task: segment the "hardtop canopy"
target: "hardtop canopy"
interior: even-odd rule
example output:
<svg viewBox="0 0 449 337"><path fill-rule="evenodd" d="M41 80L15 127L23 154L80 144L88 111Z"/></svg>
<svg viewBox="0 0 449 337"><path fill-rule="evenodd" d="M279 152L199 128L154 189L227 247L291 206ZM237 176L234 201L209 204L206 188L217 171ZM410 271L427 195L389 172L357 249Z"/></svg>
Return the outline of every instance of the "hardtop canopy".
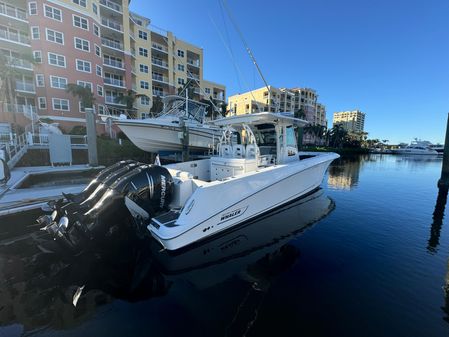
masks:
<svg viewBox="0 0 449 337"><path fill-rule="evenodd" d="M303 127L309 123L309 122L292 116L287 113L260 112L260 113L245 114L234 116L227 117L219 119L212 121L213 124L220 126L224 126L241 125L242 123L251 125L270 124L275 124L294 125L299 127Z"/></svg>

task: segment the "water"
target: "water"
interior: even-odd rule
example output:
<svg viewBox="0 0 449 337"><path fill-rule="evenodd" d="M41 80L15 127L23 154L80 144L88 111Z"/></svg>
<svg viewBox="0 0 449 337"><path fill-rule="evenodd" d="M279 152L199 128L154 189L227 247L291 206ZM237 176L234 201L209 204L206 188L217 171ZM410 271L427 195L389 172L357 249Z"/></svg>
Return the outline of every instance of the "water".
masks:
<svg viewBox="0 0 449 337"><path fill-rule="evenodd" d="M436 184L441 170L441 159L374 155L342 159L332 165L321 190L239 230L177 254L163 253L154 241L135 243L125 240L101 252L83 254L70 261L62 261L59 256L40 253L32 239L36 228L29 226L35 215L18 219L2 219L4 228L9 232L0 236L0 336L18 336L32 333L37 336L293 336L449 336L449 295L444 293L449 256L449 223L433 217L438 195ZM85 285L76 307L72 303L72 298L77 288Z"/></svg>

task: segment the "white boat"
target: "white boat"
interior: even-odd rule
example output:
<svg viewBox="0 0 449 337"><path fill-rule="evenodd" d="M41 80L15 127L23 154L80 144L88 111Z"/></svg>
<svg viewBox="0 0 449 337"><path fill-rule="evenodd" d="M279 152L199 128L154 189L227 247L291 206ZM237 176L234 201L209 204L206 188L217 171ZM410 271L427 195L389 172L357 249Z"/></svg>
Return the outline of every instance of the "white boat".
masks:
<svg viewBox="0 0 449 337"><path fill-rule="evenodd" d="M306 125L306 121L278 113L259 113L235 116L216 120L214 124L224 127L223 134L218 145L218 155L206 159L169 165L165 165L174 181L173 198L168 212L152 218L148 227L152 235L168 250L175 250L204 239L261 215L315 190L321 183L325 172L331 162L340 156L334 153L298 153L294 128ZM131 213L146 213L130 209ZM240 140L240 144L235 143L236 138ZM128 208L132 207L132 203L128 203ZM235 132L240 136L234 137Z"/></svg>
<svg viewBox="0 0 449 337"><path fill-rule="evenodd" d="M140 119L116 119L112 122L117 125L136 146L145 151L155 153L162 151L182 151L183 147L183 133L187 128L188 132L188 137L189 151L196 152L211 150L218 141L222 133L219 127L206 122L205 117L205 113L206 105L201 103L186 99L179 96L166 96L164 99L164 110L158 115L153 118Z"/></svg>
<svg viewBox="0 0 449 337"><path fill-rule="evenodd" d="M394 154L409 155L438 155L438 152L430 147L431 143L427 141L415 140L411 142L411 144L403 148L395 149L393 151Z"/></svg>

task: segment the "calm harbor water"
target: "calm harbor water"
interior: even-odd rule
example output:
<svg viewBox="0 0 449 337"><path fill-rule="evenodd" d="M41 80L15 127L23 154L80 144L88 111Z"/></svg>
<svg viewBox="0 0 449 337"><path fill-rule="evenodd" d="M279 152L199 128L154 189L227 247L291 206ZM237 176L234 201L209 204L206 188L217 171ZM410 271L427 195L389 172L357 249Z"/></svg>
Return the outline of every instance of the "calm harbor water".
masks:
<svg viewBox="0 0 449 337"><path fill-rule="evenodd" d="M372 155L342 158L332 164L320 190L237 230L176 254L169 254L151 240L135 242L127 240L112 246L108 252L89 252L65 261L58 256L42 253L35 245L36 227L30 227L36 214L1 220L0 235L0 336L244 336L449 336L449 225L446 219L441 219L441 207L435 212L438 194L437 184L442 163L440 158ZM80 286L85 286L75 308L71 302L74 294Z"/></svg>

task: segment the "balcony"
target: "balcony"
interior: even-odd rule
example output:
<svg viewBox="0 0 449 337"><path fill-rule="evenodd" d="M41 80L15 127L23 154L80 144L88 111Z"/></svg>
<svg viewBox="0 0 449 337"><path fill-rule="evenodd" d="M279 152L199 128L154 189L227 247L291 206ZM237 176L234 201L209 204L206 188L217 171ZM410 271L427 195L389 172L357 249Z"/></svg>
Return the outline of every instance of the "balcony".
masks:
<svg viewBox="0 0 449 337"><path fill-rule="evenodd" d="M169 69L168 68L168 63L162 60L156 58L152 58L152 64L155 65L165 68Z"/></svg>
<svg viewBox="0 0 449 337"><path fill-rule="evenodd" d="M159 82L168 84L169 82L169 81L168 77L159 75L153 73L152 75L152 79Z"/></svg>
<svg viewBox="0 0 449 337"><path fill-rule="evenodd" d="M187 62L188 64L199 68L200 66L200 62L199 60L187 59Z"/></svg>
<svg viewBox="0 0 449 337"><path fill-rule="evenodd" d="M33 82L22 81L16 80L16 91L24 92L29 93L35 93L35 90Z"/></svg>
<svg viewBox="0 0 449 337"><path fill-rule="evenodd" d="M119 69L124 70L125 70L124 65L122 61L112 60L113 59L104 58L103 63L103 65Z"/></svg>
<svg viewBox="0 0 449 337"><path fill-rule="evenodd" d="M199 75L188 72L187 77L193 79L199 80L199 78L200 80Z"/></svg>
<svg viewBox="0 0 449 337"><path fill-rule="evenodd" d="M154 90L153 88L152 92L153 96L156 96L163 97L167 95L167 93L163 91L158 90Z"/></svg>
<svg viewBox="0 0 449 337"><path fill-rule="evenodd" d="M119 96L117 96L105 95L105 103L107 104L111 104L123 106L127 106L126 105L121 103L117 103L117 101L115 100L117 100Z"/></svg>
<svg viewBox="0 0 449 337"><path fill-rule="evenodd" d="M131 56L135 58L136 56L136 52L135 48L131 47L130 51L131 55Z"/></svg>
<svg viewBox="0 0 449 337"><path fill-rule="evenodd" d="M123 44L119 42L114 41L106 38L102 38L102 45L106 47L112 48L113 49L118 50L123 52L124 50Z"/></svg>
<svg viewBox="0 0 449 337"><path fill-rule="evenodd" d="M104 83L107 85L123 88L126 88L125 83L123 80L116 79L108 77L105 77L104 79Z"/></svg>
<svg viewBox="0 0 449 337"><path fill-rule="evenodd" d="M116 3L106 0L100 0L100 5L108 8L120 13L122 13L122 6Z"/></svg>
<svg viewBox="0 0 449 337"><path fill-rule="evenodd" d="M16 104L4 103L3 105L3 109L4 111L20 113L27 114L32 114L36 113L36 109L34 106L30 105L24 105Z"/></svg>
<svg viewBox="0 0 449 337"><path fill-rule="evenodd" d="M28 37L22 33L14 32L4 29L0 29L0 39L6 40L19 43L23 45L30 46L30 41Z"/></svg>
<svg viewBox="0 0 449 337"><path fill-rule="evenodd" d="M12 67L29 70L33 71L33 66L31 62L18 58L10 56L6 56L7 60L8 60L8 64Z"/></svg>
<svg viewBox="0 0 449 337"><path fill-rule="evenodd" d="M119 22L103 17L101 20L102 26L104 26L116 31L121 32L123 32L123 27Z"/></svg>
<svg viewBox="0 0 449 337"><path fill-rule="evenodd" d="M154 42L152 42L152 48L165 53L168 53L168 48L164 46Z"/></svg>
<svg viewBox="0 0 449 337"><path fill-rule="evenodd" d="M213 94L213 98L217 100L224 101L224 96L221 94Z"/></svg>
<svg viewBox="0 0 449 337"><path fill-rule="evenodd" d="M22 9L18 8L2 3L0 3L0 15L2 15L17 19L27 23L27 20L26 11Z"/></svg>

